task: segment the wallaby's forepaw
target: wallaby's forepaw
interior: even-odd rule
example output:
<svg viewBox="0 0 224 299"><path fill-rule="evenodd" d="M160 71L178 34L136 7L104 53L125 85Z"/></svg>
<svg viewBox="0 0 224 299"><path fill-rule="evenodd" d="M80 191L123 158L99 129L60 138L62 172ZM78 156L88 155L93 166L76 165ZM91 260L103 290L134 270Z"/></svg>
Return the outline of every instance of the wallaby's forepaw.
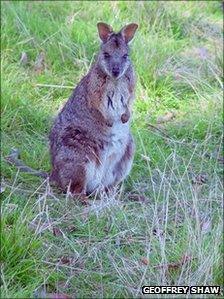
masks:
<svg viewBox="0 0 224 299"><path fill-rule="evenodd" d="M127 113L123 113L121 116L121 120L123 124L124 123L128 122L128 121L130 117L130 113L129 112L125 112Z"/></svg>
<svg viewBox="0 0 224 299"><path fill-rule="evenodd" d="M106 120L106 124L108 127L112 127L113 125L113 121L111 120Z"/></svg>

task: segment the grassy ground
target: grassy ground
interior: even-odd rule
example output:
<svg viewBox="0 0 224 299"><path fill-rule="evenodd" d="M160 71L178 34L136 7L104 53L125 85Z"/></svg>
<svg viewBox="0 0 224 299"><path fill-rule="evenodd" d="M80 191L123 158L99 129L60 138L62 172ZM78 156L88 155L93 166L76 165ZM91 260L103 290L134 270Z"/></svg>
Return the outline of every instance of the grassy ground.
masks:
<svg viewBox="0 0 224 299"><path fill-rule="evenodd" d="M137 150L131 175L114 197L107 198L103 201L93 200L90 208L83 207L68 196L64 196L49 187L48 182L19 171L2 160L2 220L1 288L2 298L13 298L54 297L54 293L66 294L74 298L91 298L140 297L142 285L223 285L222 266L222 168L223 164L222 139L222 2L106 2L11 2L2 2L2 76L1 80L2 96L2 157L6 156L12 148L19 148L24 162L35 169L50 170L47 138L53 117L72 92L71 87L76 85L89 68L99 47L96 24L100 20L110 23L117 30L126 23L134 21L140 24L139 30L132 44L132 57L138 77L132 129L136 140ZM171 120L158 124L158 118L164 122L166 113L175 116Z"/></svg>

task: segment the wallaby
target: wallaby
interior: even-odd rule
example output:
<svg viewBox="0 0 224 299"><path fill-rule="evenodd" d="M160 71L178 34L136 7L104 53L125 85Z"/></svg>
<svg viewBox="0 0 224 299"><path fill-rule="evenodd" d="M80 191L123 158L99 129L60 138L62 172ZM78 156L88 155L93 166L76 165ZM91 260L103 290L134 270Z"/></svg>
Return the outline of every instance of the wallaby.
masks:
<svg viewBox="0 0 224 299"><path fill-rule="evenodd" d="M130 123L131 109L134 97L135 77L132 65L129 56L129 50L128 43L132 40L138 25L133 23L126 26L118 33L114 33L112 27L102 22L97 24L100 39L102 43L96 62L91 68L88 73L80 82L74 90L71 96L55 120L50 135L50 150L52 162L52 170L50 178L53 181L63 190L69 189L71 193L75 195L80 194L85 195L90 194L97 190L107 190L119 184L129 173L131 169L134 153L134 142L130 130Z"/></svg>
<svg viewBox="0 0 224 299"><path fill-rule="evenodd" d="M134 91L136 82L134 72L129 55L129 43L133 38L138 25L133 23L123 27L117 34L113 31L112 27L102 22L97 24L99 36L102 43L96 61L92 66L87 74L79 83L55 120L49 136L50 142L50 152L52 165L52 169L49 180L55 182L58 187L64 191L70 190L73 195L78 195L85 196L99 190L109 190L121 182L130 173L134 155L134 142L130 130L130 120L134 95Z"/></svg>

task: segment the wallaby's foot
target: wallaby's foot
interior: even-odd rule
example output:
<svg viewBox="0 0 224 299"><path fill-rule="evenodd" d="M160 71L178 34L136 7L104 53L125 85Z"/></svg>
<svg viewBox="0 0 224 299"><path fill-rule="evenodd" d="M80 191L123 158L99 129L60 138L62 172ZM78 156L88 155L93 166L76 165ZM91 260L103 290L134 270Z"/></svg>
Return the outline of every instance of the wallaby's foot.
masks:
<svg viewBox="0 0 224 299"><path fill-rule="evenodd" d="M80 196L80 200L81 204L85 206L89 206L90 205L89 200L89 198L85 195L84 194Z"/></svg>
<svg viewBox="0 0 224 299"><path fill-rule="evenodd" d="M80 194L74 193L73 192L72 197L80 203L82 203L80 204L84 206L88 206L90 205L88 196L85 194Z"/></svg>
<svg viewBox="0 0 224 299"><path fill-rule="evenodd" d="M104 190L107 196L114 195L115 194L117 189L117 185L110 185L112 186L105 187L105 189Z"/></svg>

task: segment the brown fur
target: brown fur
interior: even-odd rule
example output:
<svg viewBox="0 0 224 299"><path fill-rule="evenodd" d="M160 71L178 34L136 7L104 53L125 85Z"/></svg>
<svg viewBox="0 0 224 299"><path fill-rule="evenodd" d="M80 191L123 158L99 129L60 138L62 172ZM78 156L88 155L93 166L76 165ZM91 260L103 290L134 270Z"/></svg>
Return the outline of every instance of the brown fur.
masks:
<svg viewBox="0 0 224 299"><path fill-rule="evenodd" d="M130 170L134 152L134 144L129 129L129 120L131 116L131 108L134 96L135 79L133 69L129 59L123 58L124 54L128 52L128 46L125 39L123 30L117 34L113 33L110 26L100 23L99 27L99 34L103 42L101 49L96 62L91 68L88 74L82 79L73 92L71 96L55 120L50 135L50 149L52 165L51 180L55 182L61 189L65 191L69 188L73 194L84 194L92 192L101 187L107 188L118 183L123 180ZM111 55L111 60L102 57L102 55L106 56L105 51L110 51ZM120 76L113 77L115 67ZM122 63L118 65L118 57ZM131 37L131 29L127 26L130 29L129 38Z"/></svg>

